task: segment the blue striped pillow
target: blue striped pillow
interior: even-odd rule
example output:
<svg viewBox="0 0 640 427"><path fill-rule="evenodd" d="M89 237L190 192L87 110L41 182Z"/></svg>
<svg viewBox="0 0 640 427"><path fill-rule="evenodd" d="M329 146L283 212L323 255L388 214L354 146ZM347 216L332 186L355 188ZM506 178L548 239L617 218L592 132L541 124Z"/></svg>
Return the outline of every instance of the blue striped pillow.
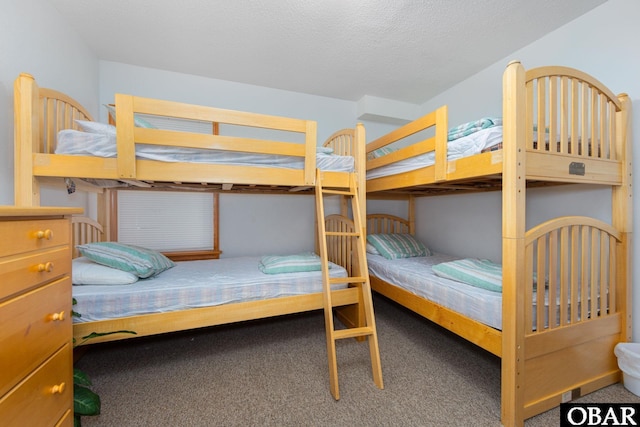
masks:
<svg viewBox="0 0 640 427"><path fill-rule="evenodd" d="M367 240L372 246L376 248L381 255L388 259L393 259L414 257L427 256L432 255L431 251L422 243L416 239L413 235L407 234L372 234L367 236Z"/></svg>
<svg viewBox="0 0 640 427"><path fill-rule="evenodd" d="M136 275L140 278L146 278L154 276L176 265L175 263L159 252L149 249L137 246L113 242L97 242L78 246L77 247L80 253L87 258L97 263L124 271L130 272Z"/></svg>

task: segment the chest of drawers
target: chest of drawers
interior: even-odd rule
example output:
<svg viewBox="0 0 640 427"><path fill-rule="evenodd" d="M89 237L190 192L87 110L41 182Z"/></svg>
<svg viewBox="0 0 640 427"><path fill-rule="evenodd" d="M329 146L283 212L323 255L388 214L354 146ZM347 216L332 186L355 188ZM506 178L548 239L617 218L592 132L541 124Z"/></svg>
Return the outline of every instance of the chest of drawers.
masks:
<svg viewBox="0 0 640 427"><path fill-rule="evenodd" d="M38 208L0 207L0 353L0 426L73 426L73 369L71 267L71 215L83 212L75 208Z"/></svg>

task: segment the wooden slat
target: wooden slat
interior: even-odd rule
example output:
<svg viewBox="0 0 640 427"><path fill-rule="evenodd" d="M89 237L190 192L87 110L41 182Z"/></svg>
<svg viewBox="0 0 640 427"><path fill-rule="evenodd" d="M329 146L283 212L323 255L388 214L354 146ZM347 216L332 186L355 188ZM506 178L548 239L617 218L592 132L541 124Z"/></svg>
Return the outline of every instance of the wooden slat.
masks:
<svg viewBox="0 0 640 427"><path fill-rule="evenodd" d="M579 113L580 107L579 98L580 94L579 87L579 82L575 79L571 79L571 125L570 134L572 138L571 147L572 145L572 151L571 149L573 155L579 155L584 153L584 151L581 152L580 144L582 143L581 138L578 138L579 132Z"/></svg>
<svg viewBox="0 0 640 427"><path fill-rule="evenodd" d="M537 146L539 151L545 150L545 143L546 139L545 130L547 126L546 121L546 111L545 107L546 91L546 79L537 79L537 86L538 90L537 95L537 139L538 143Z"/></svg>
<svg viewBox="0 0 640 427"><path fill-rule="evenodd" d="M588 145L589 137L589 100L590 92L587 84L583 82L581 85L582 89L581 110L581 129L580 136L581 152L584 157L589 156L589 143Z"/></svg>
<svg viewBox="0 0 640 427"><path fill-rule="evenodd" d="M562 77L560 80L560 109L559 113L560 127L559 131L560 139L560 152L565 153L570 153L569 146L569 122L568 124L569 116L569 86L569 81L567 77Z"/></svg>
<svg viewBox="0 0 640 427"><path fill-rule="evenodd" d="M548 325L549 329L553 329L559 326L558 311L559 313L557 301L559 288L559 283L558 279L560 271L558 264L558 230L553 230L549 232L549 293L548 302L549 306L548 310L549 314L549 318Z"/></svg>
<svg viewBox="0 0 640 427"><path fill-rule="evenodd" d="M550 76L549 79L548 108L549 119L548 126L549 151L554 152L559 152L564 153L564 151L558 149L558 140L557 138L559 134L558 124L558 119L559 115L557 101L558 103L558 78L555 76Z"/></svg>

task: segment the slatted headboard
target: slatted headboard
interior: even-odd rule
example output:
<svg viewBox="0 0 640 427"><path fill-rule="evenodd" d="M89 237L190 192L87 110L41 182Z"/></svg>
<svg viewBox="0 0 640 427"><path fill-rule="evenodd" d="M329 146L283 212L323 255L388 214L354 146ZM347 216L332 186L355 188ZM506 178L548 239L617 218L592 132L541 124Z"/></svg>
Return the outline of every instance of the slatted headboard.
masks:
<svg viewBox="0 0 640 427"><path fill-rule="evenodd" d="M96 221L90 218L82 216L72 216L72 223L73 245L73 258L80 257L79 252L76 247L78 245L95 242L104 241L104 233L102 225Z"/></svg>
<svg viewBox="0 0 640 427"><path fill-rule="evenodd" d="M386 214L369 214L367 217L367 234L392 234L390 233L399 234L414 234L415 230L412 229L410 221L394 215Z"/></svg>

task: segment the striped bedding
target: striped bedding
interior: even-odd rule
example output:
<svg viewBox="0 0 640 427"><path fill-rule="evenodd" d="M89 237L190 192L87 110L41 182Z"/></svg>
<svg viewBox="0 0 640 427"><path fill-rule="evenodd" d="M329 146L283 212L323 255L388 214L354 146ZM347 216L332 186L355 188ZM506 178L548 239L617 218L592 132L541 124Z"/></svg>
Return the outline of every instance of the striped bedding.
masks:
<svg viewBox="0 0 640 427"><path fill-rule="evenodd" d="M368 253L367 257L369 274L387 282L477 321L497 329L501 329L502 321L502 293L477 286L470 285L459 281L438 276L432 267L440 264L461 261L459 257L437 253L431 256L395 259L389 260L380 255ZM537 327L537 310L534 303L537 299L535 290L533 296L534 306L532 312L532 326L535 331ZM548 325L549 302L548 291L545 295L544 324ZM555 308L556 327L560 317L559 290L557 293ZM495 267L495 263L485 273L490 270L494 270L489 280L497 287ZM578 304L576 310L580 313L582 303L578 295ZM571 317L571 306L566 316Z"/></svg>
<svg viewBox="0 0 640 427"><path fill-rule="evenodd" d="M368 265L370 274L387 282L393 284L431 301L446 307L480 322L500 330L502 322L502 294L437 276L432 269L433 266L440 263L454 261L457 257L438 253L431 256L407 258L388 260L379 255L367 254Z"/></svg>
<svg viewBox="0 0 640 427"><path fill-rule="evenodd" d="M502 143L502 126L492 126L458 138L448 142L447 148L449 161L481 153L483 151ZM373 179L405 172L433 165L435 162L435 152L432 151L387 165L367 171L367 179Z"/></svg>
<svg viewBox="0 0 640 427"><path fill-rule="evenodd" d="M264 274L259 270L260 257L238 257L215 260L204 260L177 262L176 266L150 279L142 279L130 285L107 285L101 286L89 285L73 286L73 297L78 301L73 310L81 314L81 318L74 318L74 322L86 322L158 312L178 311L192 308L209 306L322 292L322 280L320 271L279 274ZM330 270L331 277L346 277L348 273L341 267L332 263Z"/></svg>
<svg viewBox="0 0 640 427"><path fill-rule="evenodd" d="M181 147L172 147L142 144L136 144L136 156L141 159L169 162L185 162L215 164L223 164L245 166L276 167L299 170L304 169L304 158L289 156L200 149ZM116 157L116 142L115 135L99 134L67 129L59 132L55 154L94 156L111 158ZM341 156L328 153L322 147L318 147L316 155L316 164L319 169L328 171L345 172L350 172L354 170L354 158L350 156Z"/></svg>

